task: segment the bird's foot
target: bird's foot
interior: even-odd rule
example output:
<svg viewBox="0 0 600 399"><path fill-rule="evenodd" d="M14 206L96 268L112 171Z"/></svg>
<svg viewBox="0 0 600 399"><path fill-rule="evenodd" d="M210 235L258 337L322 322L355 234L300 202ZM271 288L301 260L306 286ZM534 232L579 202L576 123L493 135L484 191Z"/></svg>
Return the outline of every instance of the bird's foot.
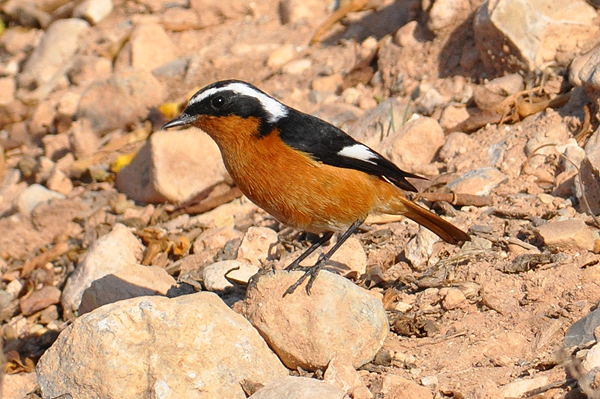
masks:
<svg viewBox="0 0 600 399"><path fill-rule="evenodd" d="M320 270L324 268L327 260L327 258L322 255L314 266L306 268L303 268L298 265L294 265L295 262L290 265L286 270L293 270L302 269L306 272L291 286L286 290L283 296L284 297L289 294L292 294L308 277L309 279L305 288L308 295L310 295L312 286Z"/></svg>

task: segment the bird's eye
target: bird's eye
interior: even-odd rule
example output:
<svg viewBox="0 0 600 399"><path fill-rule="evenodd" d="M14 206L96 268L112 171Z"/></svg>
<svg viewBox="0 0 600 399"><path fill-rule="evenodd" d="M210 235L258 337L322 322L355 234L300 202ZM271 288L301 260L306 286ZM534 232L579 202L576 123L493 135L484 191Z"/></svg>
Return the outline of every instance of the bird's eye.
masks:
<svg viewBox="0 0 600 399"><path fill-rule="evenodd" d="M225 101L224 97L220 96L213 98L211 101L212 106L217 109L220 108L224 105Z"/></svg>

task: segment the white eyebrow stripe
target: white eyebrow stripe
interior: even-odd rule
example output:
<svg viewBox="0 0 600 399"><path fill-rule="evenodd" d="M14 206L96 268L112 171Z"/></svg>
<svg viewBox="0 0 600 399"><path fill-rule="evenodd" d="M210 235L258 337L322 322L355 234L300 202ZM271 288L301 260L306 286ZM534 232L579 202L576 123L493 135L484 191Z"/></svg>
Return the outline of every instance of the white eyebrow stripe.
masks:
<svg viewBox="0 0 600 399"><path fill-rule="evenodd" d="M373 152L370 148L362 144L355 144L350 146L345 147L337 153L339 156L357 159L374 164L377 164L373 160L379 158L377 154Z"/></svg>
<svg viewBox="0 0 600 399"><path fill-rule="evenodd" d="M200 95L192 97L189 101L188 105L192 105L198 103L211 96L219 92L226 91L232 91L239 94L255 98L259 101L269 116L268 121L273 123L288 115L287 107L273 98L243 83L238 82L234 82L221 87L210 89L200 93Z"/></svg>

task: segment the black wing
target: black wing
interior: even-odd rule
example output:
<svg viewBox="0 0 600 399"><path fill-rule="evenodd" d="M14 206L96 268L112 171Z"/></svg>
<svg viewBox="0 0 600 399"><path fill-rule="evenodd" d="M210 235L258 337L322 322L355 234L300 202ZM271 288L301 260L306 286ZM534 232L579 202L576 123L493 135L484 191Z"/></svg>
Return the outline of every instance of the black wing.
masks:
<svg viewBox="0 0 600 399"><path fill-rule="evenodd" d="M320 119L292 109L289 115L277 122L281 139L288 145L310 155L316 160L332 166L355 169L375 176L384 177L403 190L416 192L417 190L405 177L424 179L421 177L404 171L375 151L357 141L340 129Z"/></svg>

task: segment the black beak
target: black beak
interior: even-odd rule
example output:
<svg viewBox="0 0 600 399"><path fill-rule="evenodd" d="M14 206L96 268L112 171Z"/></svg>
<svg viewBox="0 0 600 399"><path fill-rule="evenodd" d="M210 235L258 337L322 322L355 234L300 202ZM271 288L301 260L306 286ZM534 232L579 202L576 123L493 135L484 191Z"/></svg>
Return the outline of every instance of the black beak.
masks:
<svg viewBox="0 0 600 399"><path fill-rule="evenodd" d="M168 122L164 125L162 127L163 130L174 127L187 126L193 123L197 118L184 113L177 118Z"/></svg>

